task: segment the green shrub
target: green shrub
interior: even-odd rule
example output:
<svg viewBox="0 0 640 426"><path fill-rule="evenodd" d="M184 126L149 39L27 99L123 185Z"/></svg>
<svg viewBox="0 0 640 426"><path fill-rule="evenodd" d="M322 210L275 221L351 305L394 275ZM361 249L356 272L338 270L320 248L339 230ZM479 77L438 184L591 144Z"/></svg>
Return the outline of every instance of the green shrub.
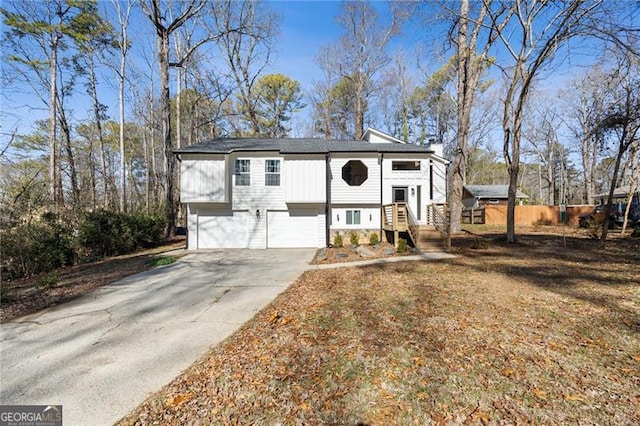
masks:
<svg viewBox="0 0 640 426"><path fill-rule="evenodd" d="M178 259L172 256L161 256L159 257L153 258L150 263L154 266L163 266L172 264L176 262L177 260Z"/></svg>
<svg viewBox="0 0 640 426"><path fill-rule="evenodd" d="M59 271L55 270L48 273L41 277L38 281L38 283L40 287L51 288L55 286L60 281L60 277L58 272Z"/></svg>
<svg viewBox="0 0 640 426"><path fill-rule="evenodd" d="M62 266L73 264L75 256L71 237L72 231L62 224L56 221L56 215L46 213L41 221L32 223L18 225L8 229L2 234L2 251L1 256L7 278L13 279L51 271Z"/></svg>
<svg viewBox="0 0 640 426"><path fill-rule="evenodd" d="M371 234L369 239L370 245L374 246L380 243L378 234L374 232L374 233Z"/></svg>
<svg viewBox="0 0 640 426"><path fill-rule="evenodd" d="M84 251L86 256L90 259L130 253L138 249L151 247L160 243L162 239L163 222L159 217L140 214L126 214L104 210L86 213L80 225L78 240L79 245Z"/></svg>
<svg viewBox="0 0 640 426"><path fill-rule="evenodd" d="M343 239L342 235L338 233L334 238L334 247L342 247L343 245Z"/></svg>
<svg viewBox="0 0 640 426"><path fill-rule="evenodd" d="M408 252L408 247L407 240L402 238L399 238L397 243L397 247L396 251L399 253L405 253L407 250Z"/></svg>
<svg viewBox="0 0 640 426"><path fill-rule="evenodd" d="M359 237L357 233L353 232L351 232L350 235L350 243L353 245L358 245L359 243Z"/></svg>
<svg viewBox="0 0 640 426"><path fill-rule="evenodd" d="M471 247L473 249L481 250L485 250L489 248L489 244L487 240L481 238L477 238L473 240Z"/></svg>

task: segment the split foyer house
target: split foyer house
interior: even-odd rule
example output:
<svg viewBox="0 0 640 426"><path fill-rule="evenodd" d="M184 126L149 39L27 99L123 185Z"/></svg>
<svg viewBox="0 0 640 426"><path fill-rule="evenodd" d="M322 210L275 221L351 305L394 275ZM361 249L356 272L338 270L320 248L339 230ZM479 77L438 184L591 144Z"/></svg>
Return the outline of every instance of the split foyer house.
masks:
<svg viewBox="0 0 640 426"><path fill-rule="evenodd" d="M428 147L409 144L370 128L361 140L332 141L302 138L267 139L263 138L220 138L176 150L181 166L181 202L187 207L188 249L215 248L262 248L327 247L338 232L348 241L350 232L356 232L364 242L375 231L381 238L388 231L406 231L431 223L436 209L442 209L446 200L446 160L441 157L441 146Z"/></svg>

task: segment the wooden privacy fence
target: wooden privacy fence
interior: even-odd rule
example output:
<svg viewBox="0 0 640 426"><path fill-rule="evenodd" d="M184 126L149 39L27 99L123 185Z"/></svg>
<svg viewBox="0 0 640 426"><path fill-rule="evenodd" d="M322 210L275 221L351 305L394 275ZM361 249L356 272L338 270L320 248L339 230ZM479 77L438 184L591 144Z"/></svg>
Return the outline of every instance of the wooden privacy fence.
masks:
<svg viewBox="0 0 640 426"><path fill-rule="evenodd" d="M515 225L535 225L539 224L546 225L561 225L559 206L527 205L515 207ZM507 209L507 205L486 205L484 209L484 223L488 225L506 225ZM567 214L567 224L571 226L578 226L580 216L594 212L595 206L585 205L573 205L566 208Z"/></svg>
<svg viewBox="0 0 640 426"><path fill-rule="evenodd" d="M467 224L485 224L485 212L484 208L468 209L463 210L462 215L462 223Z"/></svg>

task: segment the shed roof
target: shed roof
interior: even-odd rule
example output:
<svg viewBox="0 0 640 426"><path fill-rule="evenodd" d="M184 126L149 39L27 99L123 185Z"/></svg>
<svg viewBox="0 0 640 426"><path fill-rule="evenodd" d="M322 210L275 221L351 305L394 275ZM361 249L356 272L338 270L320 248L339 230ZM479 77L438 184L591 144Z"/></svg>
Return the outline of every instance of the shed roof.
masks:
<svg viewBox="0 0 640 426"><path fill-rule="evenodd" d="M465 185L464 188L475 198L480 199L491 198L502 199L500 198L507 199L508 197L508 185ZM528 196L518 189L516 194L516 198L529 198Z"/></svg>
<svg viewBox="0 0 640 426"><path fill-rule="evenodd" d="M218 138L175 150L174 152L180 154L199 154L203 153L214 154L227 154L238 152L274 151L283 154L316 154L350 152L381 153L408 153L431 154L435 152L428 147L411 144L389 143L370 143L365 141L351 140L326 140L314 138Z"/></svg>

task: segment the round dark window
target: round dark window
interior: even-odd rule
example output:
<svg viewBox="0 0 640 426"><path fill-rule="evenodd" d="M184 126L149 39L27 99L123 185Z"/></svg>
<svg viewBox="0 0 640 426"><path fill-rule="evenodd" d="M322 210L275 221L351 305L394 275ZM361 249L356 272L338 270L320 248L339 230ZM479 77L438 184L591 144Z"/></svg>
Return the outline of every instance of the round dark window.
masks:
<svg viewBox="0 0 640 426"><path fill-rule="evenodd" d="M342 178L348 185L353 186L360 186L367 180L368 176L368 170L366 166L359 160L349 160L342 168Z"/></svg>

